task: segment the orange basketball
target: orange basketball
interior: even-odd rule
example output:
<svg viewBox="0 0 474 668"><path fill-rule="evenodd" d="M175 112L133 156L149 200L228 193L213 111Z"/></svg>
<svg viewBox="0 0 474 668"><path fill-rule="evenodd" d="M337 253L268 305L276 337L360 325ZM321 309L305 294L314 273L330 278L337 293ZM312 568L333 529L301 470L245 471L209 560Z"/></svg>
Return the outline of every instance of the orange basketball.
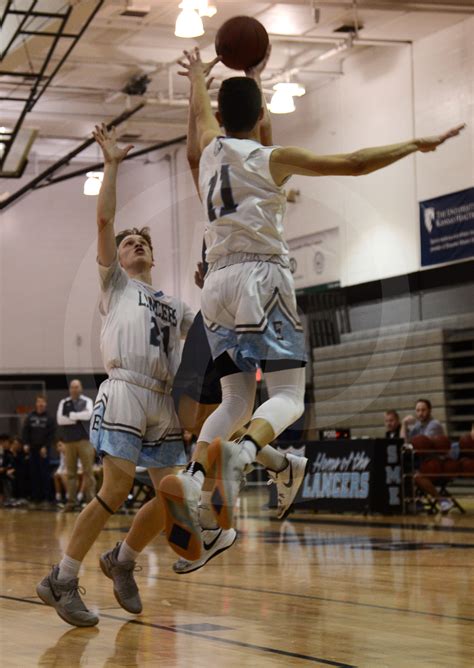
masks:
<svg viewBox="0 0 474 668"><path fill-rule="evenodd" d="M222 62L228 67L236 70L246 70L262 61L265 56L269 43L269 38L265 27L255 18L247 16L237 16L227 20L218 30L215 41L216 54L222 57Z"/></svg>
<svg viewBox="0 0 474 668"><path fill-rule="evenodd" d="M411 439L411 443L416 451L421 451L432 450L434 449L434 445L431 439L424 435L417 435Z"/></svg>
<svg viewBox="0 0 474 668"><path fill-rule="evenodd" d="M451 449L451 441L448 436L442 435L434 437L432 439L435 449L447 452Z"/></svg>
<svg viewBox="0 0 474 668"><path fill-rule="evenodd" d="M420 468L420 473L427 475L436 475L442 473L443 468L442 466L442 462L438 459L433 458L429 458L422 462Z"/></svg>

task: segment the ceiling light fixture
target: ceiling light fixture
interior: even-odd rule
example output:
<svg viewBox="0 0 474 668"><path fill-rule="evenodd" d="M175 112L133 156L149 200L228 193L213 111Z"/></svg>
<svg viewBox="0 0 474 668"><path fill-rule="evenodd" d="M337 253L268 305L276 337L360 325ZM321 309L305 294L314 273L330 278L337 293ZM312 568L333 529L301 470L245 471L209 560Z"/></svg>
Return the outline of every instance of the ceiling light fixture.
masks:
<svg viewBox="0 0 474 668"><path fill-rule="evenodd" d="M104 172L95 172L91 171L86 174L86 179L83 190L83 194L87 196L96 196L99 194L104 175Z"/></svg>
<svg viewBox="0 0 474 668"><path fill-rule="evenodd" d="M269 107L270 113L279 114L291 113L296 110L293 98L302 96L306 93L304 86L295 82L281 82L274 85L273 88L275 92L272 97Z"/></svg>
<svg viewBox="0 0 474 668"><path fill-rule="evenodd" d="M273 88L276 91L283 91L292 96L293 97L300 97L304 95L306 91L304 86L296 82L282 82L274 85Z"/></svg>
<svg viewBox="0 0 474 668"><path fill-rule="evenodd" d="M200 3L195 0L182 0L178 7L182 10L177 18L175 26L175 36L183 38L194 38L204 34L204 29L202 20L198 10Z"/></svg>

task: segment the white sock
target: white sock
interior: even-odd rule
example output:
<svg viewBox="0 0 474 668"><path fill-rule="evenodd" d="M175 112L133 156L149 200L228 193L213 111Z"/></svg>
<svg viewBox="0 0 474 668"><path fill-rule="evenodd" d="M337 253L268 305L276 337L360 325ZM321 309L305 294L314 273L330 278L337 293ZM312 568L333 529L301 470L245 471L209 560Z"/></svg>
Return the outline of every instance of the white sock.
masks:
<svg viewBox="0 0 474 668"><path fill-rule="evenodd" d="M208 492L202 491L201 496L201 501L199 505L199 520L200 524L203 529L215 529L219 527L216 521L215 516L211 509L211 500L212 492Z"/></svg>
<svg viewBox="0 0 474 668"><path fill-rule="evenodd" d="M140 552L134 550L128 545L126 541L123 541L120 547L119 553L117 558L119 563L130 561L136 561L140 553Z"/></svg>
<svg viewBox="0 0 474 668"><path fill-rule="evenodd" d="M62 495L60 493L56 493L55 497L57 502L60 502L62 499Z"/></svg>
<svg viewBox="0 0 474 668"><path fill-rule="evenodd" d="M255 444L252 440L249 440L244 437L241 443L238 444L234 447L241 447L243 452L245 456L244 458L248 460L246 463L251 464L256 461L256 457L258 450L257 446Z"/></svg>
<svg viewBox="0 0 474 668"><path fill-rule="evenodd" d="M77 500L80 504L81 503L84 497L83 493L81 492L80 491L77 495Z"/></svg>
<svg viewBox="0 0 474 668"><path fill-rule="evenodd" d="M193 466L192 465L193 463L190 464L186 470L182 471L180 475L190 475L195 482L196 482L201 488L204 483L205 476L203 472L199 470L195 471Z"/></svg>
<svg viewBox="0 0 474 668"><path fill-rule="evenodd" d="M66 555L64 555L59 565L58 580L63 581L70 580L77 577L79 573L79 570L81 565L81 561L73 559Z"/></svg>

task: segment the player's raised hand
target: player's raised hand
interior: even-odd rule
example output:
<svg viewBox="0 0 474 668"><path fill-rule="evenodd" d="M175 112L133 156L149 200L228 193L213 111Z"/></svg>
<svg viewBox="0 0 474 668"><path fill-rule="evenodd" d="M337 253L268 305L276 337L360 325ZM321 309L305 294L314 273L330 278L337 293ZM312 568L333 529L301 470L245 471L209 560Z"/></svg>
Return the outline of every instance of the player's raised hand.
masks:
<svg viewBox="0 0 474 668"><path fill-rule="evenodd" d="M423 138L415 140L419 151L424 152L428 152L436 150L436 148L452 137L458 136L461 132L466 126L465 123L457 126L442 134Z"/></svg>
<svg viewBox="0 0 474 668"><path fill-rule="evenodd" d="M198 47L197 47L191 51L183 51L183 57L177 61L180 66L185 68L177 73L181 76L185 76L191 79L195 76L202 74L207 77L213 68L222 59L218 56L208 63L204 63L201 59L200 51Z"/></svg>
<svg viewBox="0 0 474 668"><path fill-rule="evenodd" d="M134 146L130 144L122 148L117 147L116 130L113 126L109 132L104 122L100 126L96 125L92 134L94 138L101 147L103 154L105 163L120 163Z"/></svg>
<svg viewBox="0 0 474 668"><path fill-rule="evenodd" d="M203 262L199 262L197 265L197 269L194 274L194 279L195 285L201 289L203 288L206 273Z"/></svg>
<svg viewBox="0 0 474 668"><path fill-rule="evenodd" d="M247 77L252 78L259 77L266 67L271 54L272 47L269 42L264 58L256 65L244 71Z"/></svg>

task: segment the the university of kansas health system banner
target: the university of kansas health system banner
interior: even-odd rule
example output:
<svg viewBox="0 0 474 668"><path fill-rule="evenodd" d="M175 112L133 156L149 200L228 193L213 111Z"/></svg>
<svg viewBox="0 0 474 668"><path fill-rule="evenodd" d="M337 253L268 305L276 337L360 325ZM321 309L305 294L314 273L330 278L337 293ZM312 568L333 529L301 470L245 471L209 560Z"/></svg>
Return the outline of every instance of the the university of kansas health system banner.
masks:
<svg viewBox="0 0 474 668"><path fill-rule="evenodd" d="M421 261L421 266L428 266L467 258L474 257L474 187L451 194L420 202Z"/></svg>

